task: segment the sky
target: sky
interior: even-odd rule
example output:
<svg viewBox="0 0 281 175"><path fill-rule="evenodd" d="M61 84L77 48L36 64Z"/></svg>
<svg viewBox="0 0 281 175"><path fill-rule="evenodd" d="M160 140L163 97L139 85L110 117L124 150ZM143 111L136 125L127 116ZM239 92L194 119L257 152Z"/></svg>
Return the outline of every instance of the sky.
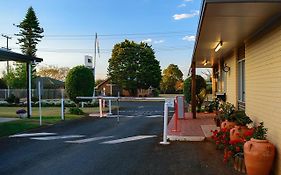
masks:
<svg viewBox="0 0 281 175"><path fill-rule="evenodd" d="M156 59L160 61L161 70L166 69L169 64L177 64L186 77L190 65L198 23L201 0L43 0L2 0L0 8L0 34L4 34L12 37L9 41L9 45L13 52L21 52L17 43L17 38L14 34L19 32L19 29L12 24L18 24L23 20L28 8L33 7L40 23L44 30L44 37L38 45L37 57L45 59L39 66L53 65L60 67L72 67L84 64L84 55L93 55L94 51L94 34L98 34L100 50L100 57L97 57L96 70L96 75L97 79L102 79L106 77L107 73L108 60L111 56L111 52L114 45L128 39L137 42L143 41L149 43L155 51ZM0 47L6 47L6 39L0 36ZM0 65L0 71L4 72L6 64L3 61Z"/></svg>

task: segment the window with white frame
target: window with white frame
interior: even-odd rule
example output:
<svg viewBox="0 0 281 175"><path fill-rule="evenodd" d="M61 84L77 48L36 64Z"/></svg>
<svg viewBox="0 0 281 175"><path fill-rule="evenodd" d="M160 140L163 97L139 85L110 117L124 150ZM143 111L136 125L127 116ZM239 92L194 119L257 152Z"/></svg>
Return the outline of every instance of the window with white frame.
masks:
<svg viewBox="0 0 281 175"><path fill-rule="evenodd" d="M238 101L243 102L245 102L245 59L242 59L238 61Z"/></svg>

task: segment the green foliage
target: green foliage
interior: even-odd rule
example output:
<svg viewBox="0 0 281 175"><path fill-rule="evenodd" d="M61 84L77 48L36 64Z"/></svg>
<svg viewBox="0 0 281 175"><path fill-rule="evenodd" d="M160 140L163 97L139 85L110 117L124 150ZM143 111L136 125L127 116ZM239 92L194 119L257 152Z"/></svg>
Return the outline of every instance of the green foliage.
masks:
<svg viewBox="0 0 281 175"><path fill-rule="evenodd" d="M73 107L69 109L69 113L71 114L78 115L83 115L84 113L80 108L76 107Z"/></svg>
<svg viewBox="0 0 281 175"><path fill-rule="evenodd" d="M244 126L253 122L252 121L246 114L245 111L236 111L232 114L232 118L235 118L235 123L238 125Z"/></svg>
<svg viewBox="0 0 281 175"><path fill-rule="evenodd" d="M36 46L43 36L42 33L45 31L39 25L39 21L37 17L36 16L34 9L31 7L29 7L25 17L21 23L17 26L21 29L20 30L19 34L16 35L21 37L18 40L21 49L24 54L32 56L36 56L36 50L37 52Z"/></svg>
<svg viewBox="0 0 281 175"><path fill-rule="evenodd" d="M159 91L158 89L153 89L152 92L153 97L159 97L160 92Z"/></svg>
<svg viewBox="0 0 281 175"><path fill-rule="evenodd" d="M220 116L219 116L221 121L227 120L231 122L234 122L236 120L235 115L231 115L233 114L235 109L234 105L228 102L224 102L219 105Z"/></svg>
<svg viewBox="0 0 281 175"><path fill-rule="evenodd" d="M204 89L206 89L206 83L205 79L201 76L200 75L196 75L196 98L198 99L202 99L203 92L201 91ZM184 90L183 88L185 98L187 103L190 103L191 99L191 81L192 81L191 77L188 77L184 82ZM199 102L198 104L201 109L201 106ZM199 97L200 92L201 94Z"/></svg>
<svg viewBox="0 0 281 175"><path fill-rule="evenodd" d="M200 93L196 96L197 104L198 111L199 110L201 110L202 105L207 94L206 91L206 89L201 89Z"/></svg>
<svg viewBox="0 0 281 175"><path fill-rule="evenodd" d="M131 96L137 96L137 89L146 89L151 86L154 88L158 88L161 80L161 71L159 61L155 59L155 55L153 49L146 43L141 42L140 44L136 43L133 41L126 40L123 42L119 43L114 46L111 57L109 61L108 73L114 83L127 90L128 90Z"/></svg>
<svg viewBox="0 0 281 175"><path fill-rule="evenodd" d="M267 133L268 129L264 127L264 123L262 122L260 122L259 126L256 127L254 132L253 137L254 139L265 140L266 140Z"/></svg>
<svg viewBox="0 0 281 175"><path fill-rule="evenodd" d="M76 99L76 97L81 96L92 96L94 88L94 79L92 71L90 69L83 66L76 66L70 70L66 78L65 86L67 94L68 94L70 99L76 103L80 102Z"/></svg>
<svg viewBox="0 0 281 175"><path fill-rule="evenodd" d="M208 104L210 105L207 105L206 110L209 112L214 112L214 110L218 110L219 104L219 99L215 98L217 99L215 99Z"/></svg>
<svg viewBox="0 0 281 175"><path fill-rule="evenodd" d="M26 88L26 64L22 63L15 63L14 66L11 66L10 69L9 73L4 74L4 78L7 83L7 86L8 84L10 88L20 89L22 88Z"/></svg>
<svg viewBox="0 0 281 175"><path fill-rule="evenodd" d="M176 91L176 86L177 82L182 80L183 74L180 69L179 69L177 65L171 64L167 67L167 68L163 70L162 81L161 79L160 87L161 91L165 93L175 93Z"/></svg>
<svg viewBox="0 0 281 175"><path fill-rule="evenodd" d="M7 101L9 103L19 104L19 100L20 101L18 97L17 97L13 94L12 94L7 98L4 100Z"/></svg>
<svg viewBox="0 0 281 175"><path fill-rule="evenodd" d="M1 78L0 81L0 89L7 89L7 85L5 80Z"/></svg>

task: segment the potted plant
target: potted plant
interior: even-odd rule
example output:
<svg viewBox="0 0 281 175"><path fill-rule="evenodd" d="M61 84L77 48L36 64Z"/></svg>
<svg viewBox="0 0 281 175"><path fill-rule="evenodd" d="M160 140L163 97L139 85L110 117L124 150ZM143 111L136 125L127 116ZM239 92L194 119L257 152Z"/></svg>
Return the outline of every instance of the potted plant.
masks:
<svg viewBox="0 0 281 175"><path fill-rule="evenodd" d="M249 175L268 175L270 172L273 162L275 154L275 148L273 144L269 142L266 138L267 134L267 128L264 127L264 123L260 122L259 126L255 128L254 133L252 138L244 144L244 150L245 162L247 173Z"/></svg>
<svg viewBox="0 0 281 175"><path fill-rule="evenodd" d="M235 117L236 116L232 115L235 109L234 105L228 102L223 102L225 103L221 103L219 107L220 114L219 115L220 120L224 122L221 123L221 129L225 128L230 129L234 127L235 125Z"/></svg>
<svg viewBox="0 0 281 175"><path fill-rule="evenodd" d="M20 109L16 111L16 114L21 118L26 118L27 116L27 111L24 109Z"/></svg>
<svg viewBox="0 0 281 175"><path fill-rule="evenodd" d="M249 128L245 125L247 125L253 122L252 121L246 114L245 111L236 111L232 114L232 118L236 119L234 120L236 124L235 127L230 130L230 140L236 140L241 138L248 129L249 131Z"/></svg>

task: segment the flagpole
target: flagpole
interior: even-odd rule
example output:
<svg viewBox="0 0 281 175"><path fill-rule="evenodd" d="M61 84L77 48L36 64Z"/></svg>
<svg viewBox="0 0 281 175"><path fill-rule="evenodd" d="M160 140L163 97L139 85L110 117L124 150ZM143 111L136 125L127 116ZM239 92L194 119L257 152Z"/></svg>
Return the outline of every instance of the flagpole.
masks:
<svg viewBox="0 0 281 175"><path fill-rule="evenodd" d="M95 33L95 37L94 48L94 62L92 70L93 69L94 82L95 82L95 78L96 64L96 59L97 45L97 33ZM95 97L95 86L93 92L93 97ZM95 102L95 100L94 98L92 102Z"/></svg>

